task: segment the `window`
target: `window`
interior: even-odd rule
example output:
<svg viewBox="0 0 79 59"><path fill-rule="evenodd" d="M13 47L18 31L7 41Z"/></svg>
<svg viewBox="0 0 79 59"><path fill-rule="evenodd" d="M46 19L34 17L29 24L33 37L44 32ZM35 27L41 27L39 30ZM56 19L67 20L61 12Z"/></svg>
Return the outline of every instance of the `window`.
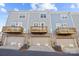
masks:
<svg viewBox="0 0 79 59"><path fill-rule="evenodd" d="M39 26L38 22L34 22L33 24L35 27Z"/></svg>
<svg viewBox="0 0 79 59"><path fill-rule="evenodd" d="M61 27L67 27L69 25L66 23L56 23L56 28Z"/></svg>
<svg viewBox="0 0 79 59"><path fill-rule="evenodd" d="M13 22L12 21L11 26L15 27L16 26L22 26L23 25L22 22Z"/></svg>
<svg viewBox="0 0 79 59"><path fill-rule="evenodd" d="M67 15L65 14L61 14L60 17L67 17Z"/></svg>
<svg viewBox="0 0 79 59"><path fill-rule="evenodd" d="M35 22L34 26L38 26L37 22L36 24Z"/></svg>
<svg viewBox="0 0 79 59"><path fill-rule="evenodd" d="M41 18L43 18L43 15L41 13Z"/></svg>
<svg viewBox="0 0 79 59"><path fill-rule="evenodd" d="M56 23L56 28L61 27L62 24L60 23Z"/></svg>
<svg viewBox="0 0 79 59"><path fill-rule="evenodd" d="M11 26L14 27L16 26L16 22L11 22Z"/></svg>
<svg viewBox="0 0 79 59"><path fill-rule="evenodd" d="M25 18L25 16L23 15L21 15L20 18Z"/></svg>
<svg viewBox="0 0 79 59"><path fill-rule="evenodd" d="M68 16L69 15L63 14L60 15L61 18L66 20Z"/></svg>
<svg viewBox="0 0 79 59"><path fill-rule="evenodd" d="M69 25L67 23L63 23L62 26L63 27L67 27Z"/></svg>
<svg viewBox="0 0 79 59"><path fill-rule="evenodd" d="M15 25L19 26L23 26L23 23L21 22L19 22Z"/></svg>
<svg viewBox="0 0 79 59"><path fill-rule="evenodd" d="M45 22L40 22L40 26L43 26L41 27L45 26Z"/></svg>
<svg viewBox="0 0 79 59"><path fill-rule="evenodd" d="M46 18L46 14L44 14L44 18Z"/></svg>
<svg viewBox="0 0 79 59"><path fill-rule="evenodd" d="M41 14L41 18L46 18L46 14Z"/></svg>
<svg viewBox="0 0 79 59"><path fill-rule="evenodd" d="M16 26L12 24L11 27L15 27Z"/></svg>

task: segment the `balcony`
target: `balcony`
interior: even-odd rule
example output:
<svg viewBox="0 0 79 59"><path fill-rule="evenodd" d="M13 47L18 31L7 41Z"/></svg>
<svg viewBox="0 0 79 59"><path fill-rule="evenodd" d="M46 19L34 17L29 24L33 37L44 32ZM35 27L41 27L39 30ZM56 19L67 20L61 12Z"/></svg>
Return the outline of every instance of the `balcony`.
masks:
<svg viewBox="0 0 79 59"><path fill-rule="evenodd" d="M31 26L30 31L32 34L46 34L48 32L47 27L48 26L42 26L44 27L40 26Z"/></svg>
<svg viewBox="0 0 79 59"><path fill-rule="evenodd" d="M20 26L4 26L2 30L2 32L7 33L22 33L23 32L23 28Z"/></svg>
<svg viewBox="0 0 79 59"><path fill-rule="evenodd" d="M76 28L71 27L73 28L69 27L61 27L56 29L56 34L65 35L75 34L76 32Z"/></svg>

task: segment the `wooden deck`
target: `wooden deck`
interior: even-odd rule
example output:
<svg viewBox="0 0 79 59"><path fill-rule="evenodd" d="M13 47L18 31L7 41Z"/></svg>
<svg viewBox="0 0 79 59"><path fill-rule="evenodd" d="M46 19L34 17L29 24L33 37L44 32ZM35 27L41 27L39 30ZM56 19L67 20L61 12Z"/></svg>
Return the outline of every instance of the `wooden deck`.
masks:
<svg viewBox="0 0 79 59"><path fill-rule="evenodd" d="M70 27L72 28L68 27L61 27L56 29L56 34L64 34L62 35L67 34L70 35L68 34L72 34L76 33L76 28Z"/></svg>
<svg viewBox="0 0 79 59"><path fill-rule="evenodd" d="M11 26L4 26L2 30L2 32L9 33L22 33L23 31L23 27L19 26L13 26L15 27Z"/></svg>
<svg viewBox="0 0 79 59"><path fill-rule="evenodd" d="M44 34L48 32L47 27L47 26L42 27L40 26L34 27L36 26L31 26L30 31L32 34Z"/></svg>

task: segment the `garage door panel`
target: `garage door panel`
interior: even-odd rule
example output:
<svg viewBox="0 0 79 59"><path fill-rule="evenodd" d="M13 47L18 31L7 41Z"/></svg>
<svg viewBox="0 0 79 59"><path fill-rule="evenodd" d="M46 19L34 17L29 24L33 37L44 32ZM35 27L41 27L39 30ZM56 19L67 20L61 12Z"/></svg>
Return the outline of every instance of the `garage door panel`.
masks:
<svg viewBox="0 0 79 59"><path fill-rule="evenodd" d="M22 46L24 43L24 38L22 37L7 37L6 41L6 45L11 46L17 46L15 47Z"/></svg>
<svg viewBox="0 0 79 59"><path fill-rule="evenodd" d="M39 37L32 37L31 40L31 45L41 45L45 46L46 45L50 45L50 41L49 43L50 39L51 38Z"/></svg>
<svg viewBox="0 0 79 59"><path fill-rule="evenodd" d="M74 40L75 39L56 39L57 45L69 47L71 45L73 45L75 47L76 46Z"/></svg>

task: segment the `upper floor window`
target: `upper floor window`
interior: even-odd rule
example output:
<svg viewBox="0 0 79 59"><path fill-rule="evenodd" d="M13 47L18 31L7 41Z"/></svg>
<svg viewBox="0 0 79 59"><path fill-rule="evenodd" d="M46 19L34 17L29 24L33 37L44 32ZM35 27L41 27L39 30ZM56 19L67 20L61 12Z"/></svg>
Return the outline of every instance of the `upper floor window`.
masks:
<svg viewBox="0 0 79 59"><path fill-rule="evenodd" d="M63 27L67 27L69 25L67 23L63 23L62 26Z"/></svg>
<svg viewBox="0 0 79 59"><path fill-rule="evenodd" d="M56 28L58 28L62 26L62 24L60 23L56 23Z"/></svg>
<svg viewBox="0 0 79 59"><path fill-rule="evenodd" d="M22 22L12 22L11 25L12 27L21 26L23 25Z"/></svg>
<svg viewBox="0 0 79 59"><path fill-rule="evenodd" d="M36 27L39 26L38 22L34 22L33 25L34 26Z"/></svg>
<svg viewBox="0 0 79 59"><path fill-rule="evenodd" d="M41 14L41 18L46 18L46 14Z"/></svg>
<svg viewBox="0 0 79 59"><path fill-rule="evenodd" d="M41 27L45 26L45 22L40 22L40 26L43 26Z"/></svg>
<svg viewBox="0 0 79 59"><path fill-rule="evenodd" d="M68 24L66 23L56 23L56 28L61 27L68 27Z"/></svg>
<svg viewBox="0 0 79 59"><path fill-rule="evenodd" d="M65 20L68 18L68 15L64 14L61 14L60 17Z"/></svg>
<svg viewBox="0 0 79 59"><path fill-rule="evenodd" d="M20 18L25 18L25 16L23 15L21 15Z"/></svg>

